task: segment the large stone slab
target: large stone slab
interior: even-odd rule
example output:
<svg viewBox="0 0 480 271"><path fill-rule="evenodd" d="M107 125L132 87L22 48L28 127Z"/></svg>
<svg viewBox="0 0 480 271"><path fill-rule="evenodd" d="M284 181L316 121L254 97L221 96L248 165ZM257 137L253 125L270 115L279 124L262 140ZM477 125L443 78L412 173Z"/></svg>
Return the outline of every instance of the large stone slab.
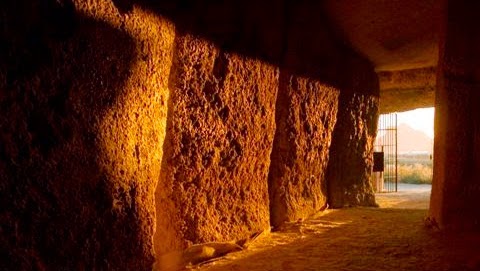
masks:
<svg viewBox="0 0 480 271"><path fill-rule="evenodd" d="M440 47L440 59L438 69L438 87L436 92L435 115L434 167L430 208L430 218L432 225L451 231L480 230L480 177L480 67L480 56L477 49L480 44L478 24L480 20L476 11L480 8L480 3L465 1L447 1L447 15L445 19Z"/></svg>
<svg viewBox="0 0 480 271"><path fill-rule="evenodd" d="M280 226L283 222L293 221L304 219L320 210L326 203L326 185L325 173L328 162L329 150L333 128L335 124L337 112L339 91L314 79L304 78L290 74L286 71L281 73L279 90L276 111L276 122L277 128L271 157L272 161L269 174L269 179L271 223L274 227Z"/></svg>
<svg viewBox="0 0 480 271"><path fill-rule="evenodd" d="M377 77L370 63L360 58L351 58L345 70L345 81L340 94L337 123L334 129L327 176L328 184L328 201L331 207L338 208L352 206L375 206L375 201L371 180L373 163L373 145L376 134L378 118L378 96L379 90Z"/></svg>
<svg viewBox="0 0 480 271"><path fill-rule="evenodd" d="M1 206L0 217L2 232L0 239L2 256L9 259L0 264L1 270L150 270L154 260L152 238L154 227L154 189L160 173L160 163L166 124L166 105L168 98L168 80L175 29L170 22L140 9L133 10L127 15L122 14L111 1L90 1L2 1L0 16L2 44L0 67L0 157Z"/></svg>
<svg viewBox="0 0 480 271"><path fill-rule="evenodd" d="M270 156L275 128L274 115L279 73L277 68L258 60L223 51L212 43L189 34L178 34L176 40L176 47L170 82L172 91L169 105L168 130L162 176L157 192L157 214L166 214L157 218L157 234L155 238L159 243L156 254L162 254L172 249L180 249L192 244L213 241L225 241L243 239L255 232L269 229L269 210L267 176L270 163Z"/></svg>

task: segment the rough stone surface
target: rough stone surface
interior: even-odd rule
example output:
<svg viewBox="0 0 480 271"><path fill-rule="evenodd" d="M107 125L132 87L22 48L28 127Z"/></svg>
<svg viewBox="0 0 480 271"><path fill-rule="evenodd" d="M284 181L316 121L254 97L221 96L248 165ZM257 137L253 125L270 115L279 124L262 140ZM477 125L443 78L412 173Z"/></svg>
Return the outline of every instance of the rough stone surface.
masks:
<svg viewBox="0 0 480 271"><path fill-rule="evenodd" d="M335 123L338 105L338 97L343 79L342 66L352 57L356 57L349 48L337 40L322 12L322 3L302 2L288 2L285 8L289 11L286 16L285 41L285 51L282 57L282 68L280 78L280 85L276 109L276 119L277 127L272 155L272 163L269 174L269 178L271 222L274 227L279 227L284 222L303 219L315 213L325 205L327 196L325 174L333 127Z"/></svg>
<svg viewBox="0 0 480 271"><path fill-rule="evenodd" d="M379 110L381 114L385 113L406 111L424 107L433 107L435 100L436 76L436 67L429 67L431 68L414 69L398 71L386 71L378 73L380 89L380 106Z"/></svg>
<svg viewBox="0 0 480 271"><path fill-rule="evenodd" d="M150 270L154 259L152 237L154 229L154 188L160 173L160 163L166 120L167 85L174 35L173 24L138 8L124 15L109 1L47 1L2 1L0 7L0 45L0 205L0 254L2 259L0 270Z"/></svg>
<svg viewBox="0 0 480 271"><path fill-rule="evenodd" d="M378 79L371 64L361 59L352 59L345 72L351 76L346 76L345 86L340 93L337 121L333 134L330 152L330 158L327 172L328 194L328 200L330 207L337 208L352 206L374 206L375 202L371 179L371 175L373 164L373 143L376 135L378 116L378 94L379 90Z"/></svg>
<svg viewBox="0 0 480 271"><path fill-rule="evenodd" d="M438 26L441 21L442 7L443 0L391 0L387 1L381 0L326 0L325 5L328 16L333 23L335 28L348 40L357 51L373 62L377 71L385 71L413 69L435 66L438 60Z"/></svg>
<svg viewBox="0 0 480 271"><path fill-rule="evenodd" d="M389 1L375 0L326 0L324 4L326 14L334 29L360 54L366 57L372 62L379 73L380 85L380 113L405 111L423 107L430 107L434 105L435 71L433 67L437 65L438 59L438 31L444 9L443 0L427 0L423 1L409 0L393 0Z"/></svg>
<svg viewBox="0 0 480 271"><path fill-rule="evenodd" d="M269 229L269 208L267 176L270 163L270 156L275 128L274 115L279 72L277 68L258 60L223 51L210 42L189 34L177 34L174 61L170 78L171 94L168 132L165 148L166 161L163 165L161 182L157 191L157 211L168 206L168 216L166 222L158 220L156 240L162 241L156 249L158 255L171 249L182 248L195 243L236 240L248 237L252 233Z"/></svg>
<svg viewBox="0 0 480 271"><path fill-rule="evenodd" d="M434 164L433 183L430 210L431 219L442 228L454 231L469 229L480 230L480 170L480 59L478 49L480 45L480 32L478 28L480 18L477 13L480 8L480 3L469 1L448 1L448 10L443 35L441 39L438 78L438 88L436 94L434 158Z"/></svg>
<svg viewBox="0 0 480 271"><path fill-rule="evenodd" d="M281 71L280 84L277 102L276 122L277 128L272 154L272 164L270 168L269 179L271 223L274 227L279 226L286 221L295 221L299 219L304 219L320 210L326 204L326 186L325 173L327 165L331 136L336 119L339 91L331 86L325 85L314 79L303 78Z"/></svg>
<svg viewBox="0 0 480 271"><path fill-rule="evenodd" d="M132 2L169 18L175 25L177 30L198 36L211 42L223 50L254 58L261 59L278 66L282 54L286 22L285 15L288 11L285 7L285 0L231 0L227 1L193 0L186 1L170 0L153 1L149 0L114 0L120 2Z"/></svg>
<svg viewBox="0 0 480 271"><path fill-rule="evenodd" d="M0 72L0 256L10 259L0 269L41 270L150 270L155 256L196 243L242 239L254 232L269 229L270 205L273 224L305 217L323 206L327 195L333 207L374 204L369 180L372 146L378 111L378 82L372 66L335 37L323 8L323 1L219 1L75 0L6 0L0 5ZM468 118L475 139L462 134L459 138L470 144L474 165L466 168L471 174L478 165L478 119ZM385 40L384 48L400 52L410 50L404 44L430 26L402 34L399 40ZM429 79L416 75L404 76L405 84ZM431 44L412 42L421 45L416 52L432 52ZM471 81L467 80L468 97L477 102ZM419 60L422 65L430 61L422 57L387 60ZM325 168L328 160L329 170L325 181ZM393 83L397 75L392 73L389 77ZM441 204L437 209L445 217ZM401 90L417 88L410 85Z"/></svg>

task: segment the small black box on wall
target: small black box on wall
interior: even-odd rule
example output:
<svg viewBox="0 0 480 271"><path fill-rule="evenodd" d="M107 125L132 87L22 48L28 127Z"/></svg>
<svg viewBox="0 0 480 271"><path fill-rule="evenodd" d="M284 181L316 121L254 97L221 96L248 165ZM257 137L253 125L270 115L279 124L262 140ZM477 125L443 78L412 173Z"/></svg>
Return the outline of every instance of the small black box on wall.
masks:
<svg viewBox="0 0 480 271"><path fill-rule="evenodd" d="M373 163L374 161L373 168L373 172L383 172L384 170L384 152L374 152L373 155Z"/></svg>

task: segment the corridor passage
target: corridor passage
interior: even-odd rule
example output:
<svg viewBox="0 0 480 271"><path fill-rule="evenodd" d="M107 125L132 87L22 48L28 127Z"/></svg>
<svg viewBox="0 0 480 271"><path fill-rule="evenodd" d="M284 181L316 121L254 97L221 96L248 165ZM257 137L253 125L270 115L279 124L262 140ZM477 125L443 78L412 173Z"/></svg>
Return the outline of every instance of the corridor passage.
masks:
<svg viewBox="0 0 480 271"><path fill-rule="evenodd" d="M429 229L424 226L424 221L427 211L430 189L426 186L410 186L401 189L399 193L377 194L377 202L381 208L351 208L339 210L328 210L307 221L289 224L281 230L259 238L246 250L228 255L221 259L196 268L203 271L225 270L246 271L267 270L271 271L288 270L301 270L306 271L323 270L327 271L348 270L424 270L441 271L480 270L480 236L471 234L463 234L455 237L443 234L434 229Z"/></svg>

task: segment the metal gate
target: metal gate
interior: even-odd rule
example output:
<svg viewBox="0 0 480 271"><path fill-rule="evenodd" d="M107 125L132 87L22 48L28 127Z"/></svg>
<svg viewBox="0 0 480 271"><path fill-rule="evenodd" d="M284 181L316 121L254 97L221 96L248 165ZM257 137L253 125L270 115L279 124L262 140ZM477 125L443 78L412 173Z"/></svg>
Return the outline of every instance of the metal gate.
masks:
<svg viewBox="0 0 480 271"><path fill-rule="evenodd" d="M397 192L398 190L397 148L397 113L392 113L390 114L384 114L380 115L378 128L374 148L374 158L376 165L374 167L374 187L377 192ZM383 162L381 166L378 166L378 162ZM377 161L382 159L384 161Z"/></svg>

